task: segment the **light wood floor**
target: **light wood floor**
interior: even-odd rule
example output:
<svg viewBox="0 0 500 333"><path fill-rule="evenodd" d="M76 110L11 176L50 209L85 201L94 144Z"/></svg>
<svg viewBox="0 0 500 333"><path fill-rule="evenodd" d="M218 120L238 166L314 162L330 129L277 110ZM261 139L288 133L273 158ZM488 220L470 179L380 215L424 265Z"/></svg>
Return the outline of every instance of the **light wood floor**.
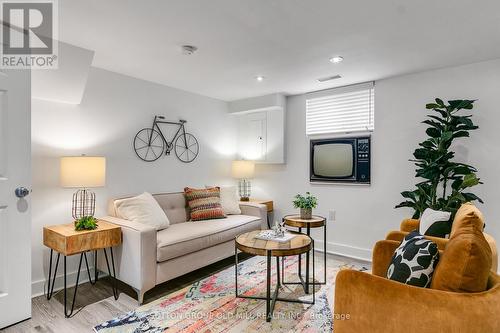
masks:
<svg viewBox="0 0 500 333"><path fill-rule="evenodd" d="M63 309L63 291L55 292L53 297L49 302L43 295L32 299L32 318L0 331L5 333L24 332L55 332L59 333L86 332L93 332L93 327L101 323L138 307L135 292L129 287L120 283L119 287L120 297L116 302L112 296L109 278L103 278L93 286L89 283L79 284L74 316L68 319L64 318ZM145 303L150 302L182 288L228 267L234 264L234 258L229 258L180 277L158 286L146 294ZM369 263L343 257L327 254L327 263L339 259L347 264L361 264L369 268ZM316 256L317 264L322 264L322 253ZM73 287L68 292L68 305L73 293ZM243 254L240 261L249 257Z"/></svg>

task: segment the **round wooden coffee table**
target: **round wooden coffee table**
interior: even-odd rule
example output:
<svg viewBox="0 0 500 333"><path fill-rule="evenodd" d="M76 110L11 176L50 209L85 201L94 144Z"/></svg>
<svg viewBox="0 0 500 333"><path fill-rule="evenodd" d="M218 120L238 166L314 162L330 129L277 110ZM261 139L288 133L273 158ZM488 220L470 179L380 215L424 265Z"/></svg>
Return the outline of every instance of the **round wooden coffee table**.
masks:
<svg viewBox="0 0 500 333"><path fill-rule="evenodd" d="M306 275L304 280L302 277L301 267L302 265L302 256L303 255L299 254L298 265L298 274L300 282L285 282L283 274L283 284L287 285L290 284L299 284L303 285L305 292L308 293L309 289L309 284L315 285L320 284L326 284L326 244L327 246L326 237L326 218L317 215L313 215L311 219L303 219L298 215L287 215L282 218L286 226L298 228L298 232L301 233L302 229L306 229L306 235L310 237L310 232L311 228L318 228L323 227L324 247L323 255L324 275L324 282L315 282L314 277L312 282L309 281L309 274L310 260L308 251L306 254ZM284 259L282 262L282 271L284 271ZM314 266L313 271L314 273Z"/></svg>
<svg viewBox="0 0 500 333"><path fill-rule="evenodd" d="M239 235L235 239L235 291L236 297L242 298L253 299L266 300L266 321L270 322L276 301L280 301L307 304L315 304L315 298L314 291L312 297L312 302L295 299L282 298L278 297L279 291L281 285L279 259L282 257L299 255L313 251L313 280L314 278L314 240L305 234L294 232L287 232L294 234L295 237L285 242L259 239L255 237L262 231L256 230ZM267 257L267 262L266 297L238 295L238 250L242 252L254 255ZM277 281L275 291L271 297L271 287L272 257L276 257L276 265Z"/></svg>

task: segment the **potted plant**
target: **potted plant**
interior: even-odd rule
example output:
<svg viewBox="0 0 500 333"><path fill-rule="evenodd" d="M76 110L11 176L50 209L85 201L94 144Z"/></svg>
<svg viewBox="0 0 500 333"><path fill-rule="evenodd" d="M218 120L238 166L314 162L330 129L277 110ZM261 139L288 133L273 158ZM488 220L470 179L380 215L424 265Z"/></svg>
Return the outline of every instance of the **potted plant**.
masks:
<svg viewBox="0 0 500 333"><path fill-rule="evenodd" d="M98 225L97 224L97 220L95 217L91 216L85 216L75 221L75 230L77 231L88 230L92 230L97 229Z"/></svg>
<svg viewBox="0 0 500 333"><path fill-rule="evenodd" d="M300 218L303 219L311 219L312 217L312 209L317 207L317 198L309 193L311 192L306 192L305 196L298 194L294 197L293 204L294 208L300 208Z"/></svg>
<svg viewBox="0 0 500 333"><path fill-rule="evenodd" d="M451 100L446 103L437 97L434 103L427 104L425 109L435 111L422 122L429 126L426 130L427 137L413 153L414 159L409 161L415 162L417 182L413 190L405 191L400 194L406 199L395 208L406 207L413 209L413 218L419 219L426 208L451 212L451 217L448 227L443 233L449 233L454 216L459 207L465 202L476 201L483 202L478 196L471 192L471 188L482 183L476 174L478 169L471 165L455 161L454 142L458 139L470 137L470 132L479 128L473 123L471 114L462 114L463 110L473 110L474 100Z"/></svg>

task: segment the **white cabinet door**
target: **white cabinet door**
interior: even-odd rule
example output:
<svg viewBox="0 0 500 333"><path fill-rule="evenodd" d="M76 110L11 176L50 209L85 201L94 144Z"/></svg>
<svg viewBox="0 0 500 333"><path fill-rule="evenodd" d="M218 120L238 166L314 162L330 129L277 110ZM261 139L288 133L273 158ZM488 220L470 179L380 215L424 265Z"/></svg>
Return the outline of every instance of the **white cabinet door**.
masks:
<svg viewBox="0 0 500 333"><path fill-rule="evenodd" d="M267 111L257 111L238 115L238 152L239 158L256 161L260 163L285 163L285 111L281 107Z"/></svg>
<svg viewBox="0 0 500 333"><path fill-rule="evenodd" d="M254 113L246 114L239 117L238 134L238 149L240 157L247 160L264 161L266 160L267 144L267 116L266 112L256 112Z"/></svg>
<svg viewBox="0 0 500 333"><path fill-rule="evenodd" d="M29 197L19 199L15 195L15 189L22 186L29 189L31 185L31 165L30 118L31 99L30 72L23 70L7 70L0 73L0 328L4 327L29 318L31 313L31 223Z"/></svg>

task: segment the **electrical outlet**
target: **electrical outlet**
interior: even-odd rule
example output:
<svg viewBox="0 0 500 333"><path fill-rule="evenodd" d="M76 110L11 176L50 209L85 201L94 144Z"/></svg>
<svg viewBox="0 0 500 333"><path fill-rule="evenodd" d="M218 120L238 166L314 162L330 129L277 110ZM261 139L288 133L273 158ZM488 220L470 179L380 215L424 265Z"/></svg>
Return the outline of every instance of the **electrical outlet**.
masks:
<svg viewBox="0 0 500 333"><path fill-rule="evenodd" d="M331 221L335 221L336 216L336 212L333 208L332 210L329 210L329 220Z"/></svg>

